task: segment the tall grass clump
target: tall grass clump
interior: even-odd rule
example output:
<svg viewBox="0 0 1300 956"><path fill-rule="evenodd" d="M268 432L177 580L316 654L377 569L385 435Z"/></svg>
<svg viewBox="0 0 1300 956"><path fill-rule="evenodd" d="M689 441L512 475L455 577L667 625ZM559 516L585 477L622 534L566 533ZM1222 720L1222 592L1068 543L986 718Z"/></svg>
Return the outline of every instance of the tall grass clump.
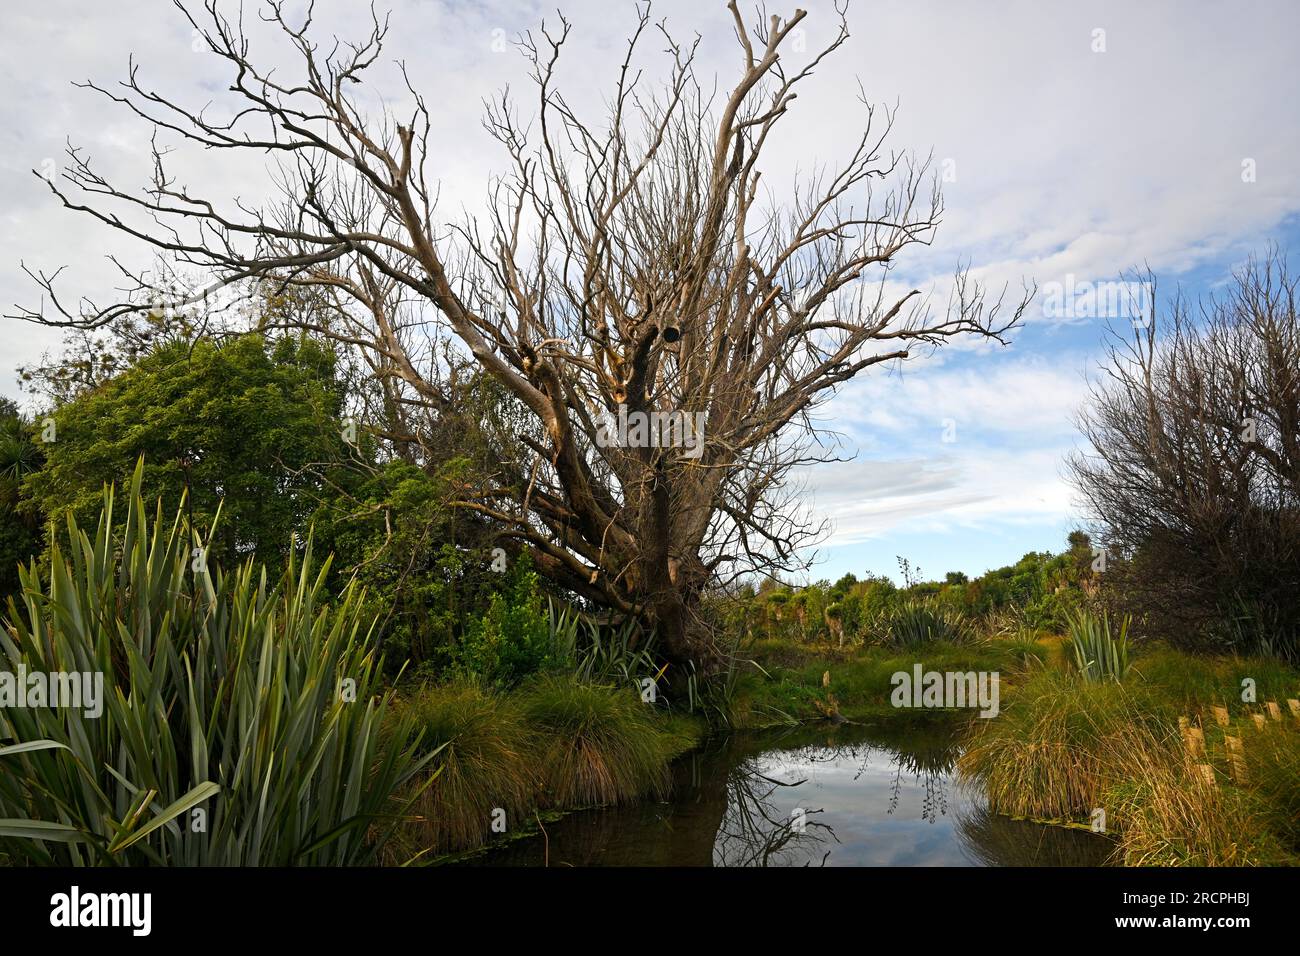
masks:
<svg viewBox="0 0 1300 956"><path fill-rule="evenodd" d="M1255 810L1266 822L1287 852L1292 853L1291 865L1300 862L1300 732L1293 726L1270 724L1266 733L1256 735L1248 740L1244 752L1250 792L1255 797Z"/></svg>
<svg viewBox="0 0 1300 956"><path fill-rule="evenodd" d="M409 858L406 850L442 852L478 847L491 832L492 814L497 807L505 812L508 826L526 816L532 806L536 784L535 741L512 700L472 681L422 689L400 703L399 712L410 718L423 735L422 745L438 753L428 772L437 776L430 786L411 785L418 793L410 826L403 829L402 852Z"/></svg>
<svg viewBox="0 0 1300 956"><path fill-rule="evenodd" d="M2 663L9 671L78 672L103 675L102 715L93 716L81 708L0 708L0 850L17 863L52 865L343 865L373 862L402 812L392 798L422 767L412 728L398 721L381 728L390 712L359 591L350 587L332 606L323 599L328 562L315 571L309 545L300 561L292 555L276 588L249 563L232 575L203 562L204 545L180 512L168 528L160 504L151 528L142 498L139 465L129 487L127 520L119 541L113 533L114 493L107 489L96 534L90 538L69 516L67 553L56 540L51 547L48 589L43 591L35 566L23 571L21 608L10 599L7 625L0 632Z"/></svg>
<svg viewBox="0 0 1300 956"><path fill-rule="evenodd" d="M1102 758L1108 769L1109 784L1099 801L1118 832L1119 850L1124 865L1183 866L1236 866L1279 863L1285 858L1276 839L1254 810L1249 794L1227 786L1227 776L1216 772L1214 782L1206 781L1188 755L1176 729L1143 726L1125 736L1106 739Z"/></svg>
<svg viewBox="0 0 1300 956"><path fill-rule="evenodd" d="M1108 827L1116 838L1117 858L1128 865L1193 866L1231 866L1297 862L1300 805L1295 781L1300 770L1300 734L1284 722L1270 721L1262 732L1242 716L1228 729L1202 717L1204 747L1195 753L1179 724L1231 693L1240 661L1212 661L1164 651L1142 656L1131 680L1090 682L1063 670L1041 670L1013 689L996 720L982 721L957 765L964 775L979 780L994 811L1019 817L1082 823L1095 807L1106 811ZM1223 748L1223 736L1230 732L1244 743L1244 781ZM1165 655L1178 657L1187 683L1172 688L1154 679L1176 663Z"/></svg>
<svg viewBox="0 0 1300 956"><path fill-rule="evenodd" d="M933 641L942 641L958 644L969 643L975 640L976 633L972 624L960 611L931 601L911 599L903 602L885 612L883 622L887 641L897 647L910 648Z"/></svg>
<svg viewBox="0 0 1300 956"><path fill-rule="evenodd" d="M568 677L543 676L522 687L520 703L525 721L539 734L537 756L543 800L551 807L573 807L624 802L646 792L662 797L669 783L668 762L689 744L655 718L655 709L630 688L613 688Z"/></svg>
<svg viewBox="0 0 1300 956"><path fill-rule="evenodd" d="M1053 670L1037 671L1003 703L1002 711L996 720L978 721L976 735L958 763L963 773L978 778L984 785L992 810L1014 816L1045 819L1086 820L1093 808L1105 805L1100 802L1115 773L1106 758L1108 740L1130 734L1143 724L1163 719L1152 714L1143 694L1116 683L1090 684L1077 680L1073 675Z"/></svg>
<svg viewBox="0 0 1300 956"><path fill-rule="evenodd" d="M1126 616L1117 628L1112 628L1109 615L1104 612L1099 616L1085 610L1081 610L1070 616L1069 632L1076 668L1087 682L1120 681L1126 677L1129 671L1128 635L1131 619Z"/></svg>

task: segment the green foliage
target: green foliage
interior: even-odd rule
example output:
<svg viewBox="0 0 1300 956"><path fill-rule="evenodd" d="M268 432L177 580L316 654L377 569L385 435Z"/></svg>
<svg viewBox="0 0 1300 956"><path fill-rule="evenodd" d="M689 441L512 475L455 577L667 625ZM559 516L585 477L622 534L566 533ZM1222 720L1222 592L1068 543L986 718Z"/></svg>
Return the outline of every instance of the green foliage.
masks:
<svg viewBox="0 0 1300 956"><path fill-rule="evenodd" d="M448 504L462 464L456 459L431 474L408 462L395 459L367 474L341 476L342 493L323 502L312 518L317 541L336 555L338 585L352 575L366 587L372 608L381 621L381 641L390 659L410 660L422 674L441 675L451 666L454 651L469 623L481 618L503 583L501 575L491 570L491 537L483 524L457 515Z"/></svg>
<svg viewBox="0 0 1300 956"><path fill-rule="evenodd" d="M1251 783L1256 813L1265 818L1270 828L1289 852L1300 858L1300 785L1300 733L1293 728L1271 726L1268 732L1253 739L1250 747L1244 749L1248 779Z"/></svg>
<svg viewBox="0 0 1300 956"><path fill-rule="evenodd" d="M1030 600L1023 608L1023 616L1027 625L1054 633L1061 633L1068 629L1071 616L1078 608L1080 591L1072 590L1058 592L1054 591L1044 593Z"/></svg>
<svg viewBox="0 0 1300 956"><path fill-rule="evenodd" d="M977 731L959 762L960 771L982 782L992 809L1000 813L1062 822L1087 820L1093 807L1106 807L1112 833L1118 835L1120 858L1129 865L1236 865L1296 861L1296 774L1300 735L1287 723L1269 722L1261 732L1250 718L1258 709L1239 700L1242 676L1257 676L1262 698L1294 696L1300 675L1275 660L1197 657L1165 647L1147 648L1136 660L1128 681L1082 681L1067 670L1045 669L1031 672L1005 692L999 719L975 723ZM1206 751L1191 762L1179 729L1180 718L1202 726ZM1246 786L1239 786L1227 756L1226 733L1245 746ZM1208 714L1210 706L1227 706L1233 726L1222 729ZM1215 768L1218 783L1207 786L1195 764L1205 761Z"/></svg>
<svg viewBox="0 0 1300 956"><path fill-rule="evenodd" d="M451 670L461 677L477 677L499 687L513 686L526 677L551 666L556 662L552 644L550 620L543 606L537 576L525 554L516 561L502 590L491 596L485 614L466 621L463 638L452 649Z"/></svg>
<svg viewBox="0 0 1300 956"><path fill-rule="evenodd" d="M228 568L253 555L275 575L284 564L283 543L304 527L318 497L318 480L308 466L340 461L345 451L339 422L343 395L333 376L334 357L310 338L270 341L253 333L219 344L202 338L191 347L182 342L166 344L120 375L53 411L58 439L46 446L46 465L27 479L26 486L38 509L55 519L70 509L84 525L93 523L103 485L124 482L143 455L142 495L179 502L188 484L187 506L197 529L209 528L220 505L224 519L211 547Z"/></svg>
<svg viewBox="0 0 1300 956"><path fill-rule="evenodd" d="M115 523L113 492L105 491L93 540L68 516L69 551L52 542L49 587L43 591L33 569L24 572L25 600L8 604L9 631L0 631L0 646L10 670L87 672L103 674L102 717L70 708L0 708L0 842L16 862L65 865L341 865L371 862L396 819L392 796L431 758L416 758L410 723L385 721L389 709L359 592L350 587L334 607L322 601L327 567L313 568L310 544L300 560L291 552L279 586L268 590L267 574L248 562L235 573L195 569L190 548L204 546L180 512L169 528L161 519L161 502L152 529L145 513L142 464L132 480L124 523ZM206 827L196 830L192 810L206 812Z"/></svg>
<svg viewBox="0 0 1300 956"><path fill-rule="evenodd" d="M887 613L884 622L884 631L888 642L897 647L910 648L934 641L943 641L956 644L969 643L975 639L977 633L964 615L934 600L909 599Z"/></svg>
<svg viewBox="0 0 1300 956"><path fill-rule="evenodd" d="M1033 674L1023 686L1003 696L1002 711L996 720L978 722L978 734L959 762L964 772L983 780L993 810L1018 816L1032 816L1050 819L1087 819L1092 807L1103 806L1101 796L1110 781L1103 772L1102 744L1112 735L1131 732L1143 723L1154 720L1170 721L1169 713L1146 706L1144 692L1113 683L1096 685L1084 683L1061 671L1047 670Z"/></svg>
<svg viewBox="0 0 1300 956"><path fill-rule="evenodd" d="M1130 619L1126 616L1117 629L1112 629L1108 613L1103 613L1099 616L1083 609L1072 616L1069 623L1069 632L1076 668L1086 681L1094 683L1105 681L1122 681L1129 672L1128 636Z"/></svg>
<svg viewBox="0 0 1300 956"><path fill-rule="evenodd" d="M1005 641L958 645L938 641L904 649L885 644L859 647L842 659L828 660L821 649L773 642L750 649L760 667L739 674L730 725L742 730L815 719L822 715L817 702L824 701L828 690L834 693L842 715L850 719L933 720L962 719L968 712L958 711L943 715L933 711L899 711L891 702L893 675L899 671L910 673L918 662L924 670L998 672L1005 687L1011 675L1026 670L1025 655ZM1039 646L1028 653L1039 664L1045 651ZM830 672L829 688L822 685L825 673Z"/></svg>
<svg viewBox="0 0 1300 956"><path fill-rule="evenodd" d="M962 620L974 628L979 621L986 630L999 630L999 622L1012 615L1027 627L1057 634L1067 630L1071 614L1084 605L1095 584L1091 541L1085 533L1073 532L1067 550L1060 554L1030 552L1013 565L990 571L974 579L961 572L946 572L942 581L922 581L920 569L900 557L899 565L904 584L901 588L885 577L845 575L832 585L822 582L795 590L767 582L752 602L762 637L811 640L836 637L841 627L847 643L888 639L891 622L898 621L905 639L923 640L929 629L962 631Z"/></svg>
<svg viewBox="0 0 1300 956"><path fill-rule="evenodd" d="M410 718L422 734L422 745L438 751L432 771L438 777L429 787L415 782L410 788L418 793L412 821L403 829L400 862L422 851L445 852L479 846L490 834L490 808L504 809L508 821L520 821L533 806L536 788L535 735L524 722L515 698L499 695L475 682L461 682L439 687L426 686L399 704L399 713Z"/></svg>
<svg viewBox="0 0 1300 956"><path fill-rule="evenodd" d="M1148 689L1157 690L1170 712L1189 713L1212 703L1226 707L1235 714L1244 712L1247 705L1240 699L1245 678L1253 681L1259 700L1295 698L1300 687L1295 669L1276 659L1264 657L1216 657L1188 654L1167 646L1144 644L1131 669Z"/></svg>
<svg viewBox="0 0 1300 956"><path fill-rule="evenodd" d="M544 675L529 683L521 692L521 706L527 723L541 735L538 756L542 798L549 806L572 807L623 802L647 791L662 796L668 787L667 761L690 742L666 731L657 719L655 709L630 688L611 688L565 676Z"/></svg>
<svg viewBox="0 0 1300 956"><path fill-rule="evenodd" d="M698 727L643 704L631 689L610 687L559 675L545 675L505 692L472 681L421 685L401 702L400 712L414 720L427 746L440 748L428 772L437 778L427 788L415 781L409 788L419 792L412 812L386 854L390 862L405 862L418 855L476 848L490 839L494 808L504 809L510 833L520 833L535 811L612 804L664 792L670 760L699 742Z"/></svg>
<svg viewBox="0 0 1300 956"><path fill-rule="evenodd" d="M0 398L0 603L19 588L18 567L43 548L42 521L39 509L26 500L22 484L28 476L40 468L44 457L34 433L34 427L23 419L13 402Z"/></svg>
<svg viewBox="0 0 1300 956"><path fill-rule="evenodd" d="M654 654L655 640L653 634L646 635L636 619L629 618L617 626L601 624L569 606L560 606L549 600L547 618L554 663L573 671L580 680L605 683L636 684L642 677L654 677L658 672Z"/></svg>

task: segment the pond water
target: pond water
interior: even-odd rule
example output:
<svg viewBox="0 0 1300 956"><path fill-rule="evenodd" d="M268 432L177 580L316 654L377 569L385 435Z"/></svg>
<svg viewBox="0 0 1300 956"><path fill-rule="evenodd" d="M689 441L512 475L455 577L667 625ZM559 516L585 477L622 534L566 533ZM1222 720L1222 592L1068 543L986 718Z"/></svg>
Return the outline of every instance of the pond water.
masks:
<svg viewBox="0 0 1300 956"><path fill-rule="evenodd" d="M716 739L678 761L673 768L674 785L668 800L575 812L545 825L545 832L509 843L465 861L468 865L513 866L1101 866L1112 849L1109 839L1083 831L1014 820L989 812L978 789L959 781L953 766L958 752L949 731L939 728L888 728L845 725Z"/></svg>

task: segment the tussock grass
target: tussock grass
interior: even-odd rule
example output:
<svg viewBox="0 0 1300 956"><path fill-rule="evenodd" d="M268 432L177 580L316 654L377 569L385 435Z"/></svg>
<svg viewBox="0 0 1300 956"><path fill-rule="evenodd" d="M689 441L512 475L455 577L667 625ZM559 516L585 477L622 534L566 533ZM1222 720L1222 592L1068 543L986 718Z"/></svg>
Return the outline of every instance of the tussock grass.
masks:
<svg viewBox="0 0 1300 956"><path fill-rule="evenodd" d="M1228 785L1226 776L1216 771L1214 784L1205 781L1187 754L1177 733L1160 733L1144 726L1127 737L1107 739L1101 757L1112 780L1099 802L1118 825L1120 852L1124 865L1189 866L1234 866L1286 862L1275 836L1254 812L1250 795Z"/></svg>
<svg viewBox="0 0 1300 956"><path fill-rule="evenodd" d="M1089 684L1061 671L1044 671L1034 675L1002 703L1002 712L997 719L979 722L973 741L959 760L960 771L983 781L992 809L1014 816L1085 821L1092 809L1102 805L1102 794L1117 777L1105 758L1112 740L1134 733L1153 721L1163 730L1169 726L1152 713L1146 694L1116 683Z"/></svg>
<svg viewBox="0 0 1300 956"><path fill-rule="evenodd" d="M422 745L430 750L441 747L427 773L436 777L419 796L384 861L391 864L407 863L419 857L475 849L491 839L494 809L505 810L506 833L526 832L536 809L566 810L628 801L647 794L664 796L669 782L669 761L698 743L699 728L688 718L666 716L642 700L634 690L587 682L572 676L547 676L505 693L470 681L421 687L401 702L398 714L422 733Z"/></svg>
<svg viewBox="0 0 1300 956"><path fill-rule="evenodd" d="M1265 732L1245 739L1244 756L1251 791L1255 798L1255 809L1279 840L1286 851L1300 859L1300 729L1289 715L1285 723L1270 725Z"/></svg>
<svg viewBox="0 0 1300 956"><path fill-rule="evenodd" d="M577 681L571 678L547 676L536 679L521 690L520 707L527 723L537 731L542 805L554 807L570 807L625 802L645 793L663 797L669 784L668 762L685 744L678 735L659 726L653 711L632 689L614 688Z"/></svg>
<svg viewBox="0 0 1300 956"><path fill-rule="evenodd" d="M970 745L959 760L960 771L983 782L992 809L1012 816L1083 823L1093 808L1105 808L1110 829L1118 834L1119 858L1128 865L1232 866L1296 862L1300 835L1300 729L1290 714L1258 731L1251 716L1262 708L1240 701L1242 677L1255 679L1259 701L1295 695L1300 676L1281 663L1258 659L1205 659L1158 647L1139 656L1128 681L1091 683L1066 670L1050 669L1032 675L1010 693L997 720L978 722ZM1206 752L1191 756L1180 729L1180 717L1203 731ZM1225 732L1242 742L1246 777L1240 781L1226 752ZM1210 718L1211 706L1226 706L1233 716L1226 729ZM1213 783L1205 780L1201 766L1213 767Z"/></svg>
<svg viewBox="0 0 1300 956"><path fill-rule="evenodd" d="M497 807L505 811L507 824L523 819L532 807L536 786L536 755L531 733L514 702L474 683L459 683L421 692L402 703L400 710L424 732L424 743L432 748L442 746L433 770L438 776L423 792L412 809L415 818L406 835L417 837L421 847L441 852L480 846L490 833L493 812Z"/></svg>

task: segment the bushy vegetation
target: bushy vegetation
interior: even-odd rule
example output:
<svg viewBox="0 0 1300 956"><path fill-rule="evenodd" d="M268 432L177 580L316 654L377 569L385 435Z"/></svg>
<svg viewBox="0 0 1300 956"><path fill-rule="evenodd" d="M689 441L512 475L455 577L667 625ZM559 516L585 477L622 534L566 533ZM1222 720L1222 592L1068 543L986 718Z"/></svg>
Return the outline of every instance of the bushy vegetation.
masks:
<svg viewBox="0 0 1300 956"><path fill-rule="evenodd" d="M406 862L421 856L476 848L496 833L526 833L535 814L550 810L614 804L665 792L669 761L699 741L699 726L684 719L666 719L629 688L595 683L570 676L553 675L536 678L514 692L506 693L472 682L422 686L404 698L399 708L423 734L425 748L440 747L427 774L434 779L410 785L417 795L412 814L388 853L390 862Z"/></svg>
<svg viewBox="0 0 1300 956"><path fill-rule="evenodd" d="M446 456L424 466L380 449L383 441L348 409L362 398L330 343L305 335L275 337L258 331L223 339L178 337L162 329L152 347L138 351L105 379L84 378L81 359L41 370L60 402L40 427L23 419L11 405L0 406L0 512L10 517L0 525L0 598L17 590L16 566L46 547L40 530L47 523L59 530L68 512L93 525L105 485L125 482L142 459L141 493L146 500L186 501L186 517L226 568L252 557L278 577L291 535L313 536L319 551L334 556L324 587L337 596L354 580L364 588L365 611L379 620L375 637L393 677L406 661L423 677L474 674L504 686L547 666L545 584L514 548L508 556L485 522L450 507L468 477L494 456L485 425L501 410L492 390L466 386L461 417L449 415L431 439L448 445ZM40 428L50 428L55 441L41 441Z"/></svg>
<svg viewBox="0 0 1300 956"><path fill-rule="evenodd" d="M526 677L556 664L552 634L536 575L525 557L515 564L504 587L490 597L485 613L466 622L460 641L451 648L451 665L454 672L463 677L476 677L499 686L513 686Z"/></svg>
<svg viewBox="0 0 1300 956"><path fill-rule="evenodd" d="M972 580L960 572L948 572L942 580L924 580L919 569L900 557L901 586L885 576L846 574L833 584L822 580L799 588L768 579L757 590L741 589L723 599L742 609L731 613L733 624L753 639L767 638L826 645L885 642L915 643L930 640L966 641L982 635L1011 633L1017 631L1063 633L1075 612L1087 606L1098 588L1101 575L1093 569L1095 557L1091 540L1083 531L1070 534L1067 548L1058 554L1031 552L1014 565L995 569Z"/></svg>
<svg viewBox="0 0 1300 956"><path fill-rule="evenodd" d="M19 589L18 566L43 549L43 532L40 511L28 502L24 482L27 476L40 468L44 460L35 424L26 420L13 402L0 397L0 605Z"/></svg>
<svg viewBox="0 0 1300 956"><path fill-rule="evenodd" d="M159 508L152 526L145 511L142 467L134 473L123 524L114 523L114 495L107 491L93 539L69 516L67 554L56 540L51 547L48 588L41 588L34 565L23 573L23 601L8 603L9 631L0 635L6 669L102 675L101 716L87 707L7 707L0 710L0 831L6 853L16 861L65 865L343 865L373 861L402 813L393 797L433 755L418 756L410 723L390 719L391 691L385 691L359 593L350 587L335 604L324 599L325 568L314 567L309 546L300 557L291 552L278 586L252 561L226 573L180 513L168 527Z"/></svg>
<svg viewBox="0 0 1300 956"><path fill-rule="evenodd" d="M1300 728L1294 718L1266 719L1262 730L1254 718L1267 710L1242 700L1243 679L1252 679L1259 701L1294 698L1300 687L1300 673L1269 659L1201 659L1167 648L1153 648L1134 661L1127 681L1090 681L1072 669L1054 668L1035 672L1006 695L1000 719L978 723L974 738L959 762L962 771L983 783L993 809L1015 816L1087 824L1095 808L1106 811L1108 828L1117 834L1120 859L1130 865L1235 865L1300 861L1294 823L1296 754L1300 751ZM1241 764L1233 763L1226 741L1230 736L1242 744ZM1229 715L1226 728L1213 717L1214 707ZM1199 739L1190 744L1184 724L1196 728Z"/></svg>
<svg viewBox="0 0 1300 956"><path fill-rule="evenodd" d="M125 482L143 456L141 491L146 500L186 501L187 520L208 537L213 556L232 569L252 555L275 577L283 567L285 542L295 533L302 535L322 493L320 477L310 467L344 460L346 448L339 422L343 414L343 387L334 374L334 353L309 337L271 339L250 333L219 344L210 340L168 341L113 378L56 408L51 415L54 441L43 442L44 464L24 479L28 511L49 517L58 528L69 510L85 525L94 526L104 485ZM224 517L220 527L213 528L218 507Z"/></svg>
<svg viewBox="0 0 1300 956"><path fill-rule="evenodd" d="M944 641L961 644L974 640L975 631L971 624L960 611L932 600L909 599L894 607L884 616L883 629L887 642L899 648L912 648L933 641Z"/></svg>
<svg viewBox="0 0 1300 956"><path fill-rule="evenodd" d="M910 673L918 663L925 670L960 672L977 671L998 672L1003 687L1027 669L1041 666L1048 651L1039 645L1026 652L1004 640L964 644L936 641L904 648L882 645L862 646L828 657L822 649L770 639L753 644L746 650L758 665L741 672L732 698L729 724L735 728L750 729L826 718L829 693L833 694L839 715L850 720L909 719L968 719L970 711L947 712L900 710L891 704L892 676L900 671Z"/></svg>
<svg viewBox="0 0 1300 956"><path fill-rule="evenodd" d="M1261 259L1252 259L1215 294L1196 303L1177 297L1130 335L1115 336L1094 392L1081 412L1081 426L1091 448L1070 460L1074 481L1111 556L1103 596L1109 605L1143 623L1146 631L1181 647L1204 652L1261 653L1300 661L1300 478L1300 383L1296 358L1300 351L1300 319L1295 306L1299 280L1280 251L1272 250Z"/></svg>

